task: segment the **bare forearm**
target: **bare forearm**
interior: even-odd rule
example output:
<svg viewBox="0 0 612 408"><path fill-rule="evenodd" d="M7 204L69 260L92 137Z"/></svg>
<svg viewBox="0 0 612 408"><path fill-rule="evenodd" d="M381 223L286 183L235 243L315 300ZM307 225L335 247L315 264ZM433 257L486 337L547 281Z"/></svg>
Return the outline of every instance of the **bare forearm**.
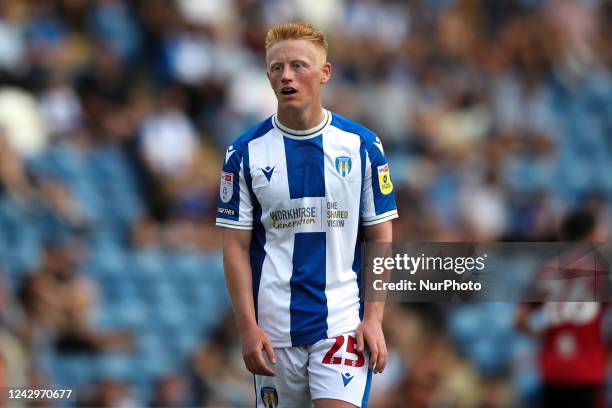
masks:
<svg viewBox="0 0 612 408"><path fill-rule="evenodd" d="M250 236L246 239L242 232L226 231L224 234L224 265L225 277L235 316L240 332L246 329L256 326L256 322L252 289L252 279L247 240L250 241Z"/></svg>
<svg viewBox="0 0 612 408"><path fill-rule="evenodd" d="M252 272L250 263L249 250L251 239L251 232L244 230L233 230L225 229L223 235L224 269L228 290L231 298L240 335L242 339L243 357L248 370L257 375L274 376L274 372L264 359L264 350L270 362L276 362L272 344L265 333L258 327L256 319L253 295Z"/></svg>
<svg viewBox="0 0 612 408"><path fill-rule="evenodd" d="M390 221L389 221L366 228L366 241L373 243L392 243L392 225ZM384 312L385 302L378 301L376 302L366 302L364 309L364 320L370 320L382 323ZM382 248L377 248L386 251L391 249L386 247Z"/></svg>
<svg viewBox="0 0 612 408"><path fill-rule="evenodd" d="M382 324L384 313L385 302L374 302L370 301L365 303L364 310L364 320L371 320Z"/></svg>

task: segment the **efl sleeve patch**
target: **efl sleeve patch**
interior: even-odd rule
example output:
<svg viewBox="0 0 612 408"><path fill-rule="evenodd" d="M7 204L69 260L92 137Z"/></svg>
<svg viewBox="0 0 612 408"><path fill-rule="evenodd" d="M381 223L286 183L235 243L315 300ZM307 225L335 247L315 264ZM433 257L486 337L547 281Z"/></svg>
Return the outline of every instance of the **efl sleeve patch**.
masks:
<svg viewBox="0 0 612 408"><path fill-rule="evenodd" d="M388 163L377 167L378 172L379 182L380 191L385 195L390 194L393 190L393 185L391 181Z"/></svg>
<svg viewBox="0 0 612 408"><path fill-rule="evenodd" d="M220 192L220 198L223 203L229 203L233 196L233 186L234 174L232 173L221 171Z"/></svg>

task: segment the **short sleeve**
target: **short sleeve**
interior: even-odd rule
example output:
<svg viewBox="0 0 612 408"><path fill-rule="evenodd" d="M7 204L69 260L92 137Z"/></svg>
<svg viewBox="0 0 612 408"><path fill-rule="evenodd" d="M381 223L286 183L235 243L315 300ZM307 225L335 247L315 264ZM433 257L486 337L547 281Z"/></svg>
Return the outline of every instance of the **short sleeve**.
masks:
<svg viewBox="0 0 612 408"><path fill-rule="evenodd" d="M223 169L220 178L220 186L216 219L216 225L221 227L251 230L253 225L253 211L252 202L249 189L244 174L244 152L242 147L232 145L226 151Z"/></svg>
<svg viewBox="0 0 612 408"><path fill-rule="evenodd" d="M362 225L367 226L378 224L398 217L397 209L394 196L394 188L391 177L390 168L385 156L381 141L377 136L371 140L364 140L365 158L365 170L361 202L361 221Z"/></svg>

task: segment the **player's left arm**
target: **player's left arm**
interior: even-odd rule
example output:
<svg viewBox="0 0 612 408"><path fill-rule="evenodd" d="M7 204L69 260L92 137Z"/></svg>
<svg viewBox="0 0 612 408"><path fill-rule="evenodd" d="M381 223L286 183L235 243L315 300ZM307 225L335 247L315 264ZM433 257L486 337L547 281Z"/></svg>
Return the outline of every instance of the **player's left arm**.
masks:
<svg viewBox="0 0 612 408"><path fill-rule="evenodd" d="M374 373L382 373L387 363L388 358L388 354L382 326L385 302L365 302L363 319L356 332L358 350L363 352L365 344L370 352L369 366L374 369ZM388 243L392 241L392 224L390 220L382 223L376 224L365 228L366 237L366 241L371 242L384 242Z"/></svg>

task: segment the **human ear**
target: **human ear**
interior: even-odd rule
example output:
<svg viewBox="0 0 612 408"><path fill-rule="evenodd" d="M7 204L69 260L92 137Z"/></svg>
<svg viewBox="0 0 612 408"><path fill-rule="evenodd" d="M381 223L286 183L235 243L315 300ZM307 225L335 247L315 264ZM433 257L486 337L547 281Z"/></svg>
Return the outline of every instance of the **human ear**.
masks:
<svg viewBox="0 0 612 408"><path fill-rule="evenodd" d="M322 68L321 73L321 84L324 84L328 82L331 78L332 70L332 66L329 62L325 62Z"/></svg>

